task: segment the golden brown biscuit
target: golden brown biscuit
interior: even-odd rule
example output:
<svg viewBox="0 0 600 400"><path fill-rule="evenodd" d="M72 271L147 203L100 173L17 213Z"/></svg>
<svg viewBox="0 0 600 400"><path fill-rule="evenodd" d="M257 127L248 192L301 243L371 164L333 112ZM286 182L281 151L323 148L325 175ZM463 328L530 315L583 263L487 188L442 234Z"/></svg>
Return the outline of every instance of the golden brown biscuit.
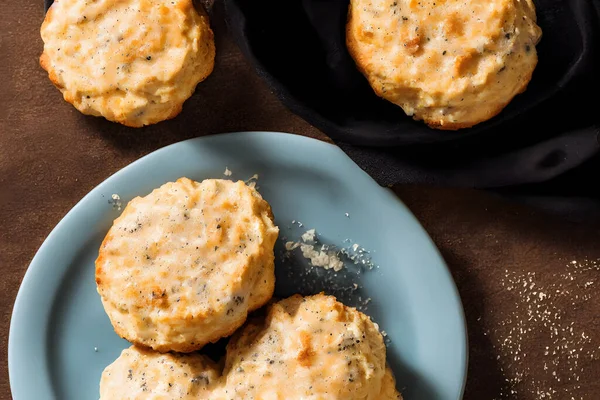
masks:
<svg viewBox="0 0 600 400"><path fill-rule="evenodd" d="M536 45L541 37L541 29L537 26L534 6L531 0L499 0L485 1L467 0L351 0L346 32L347 46L359 69L366 77L376 94L400 106L410 116L438 129L455 129L469 127L495 116L518 94L525 90L537 63Z"/></svg>
<svg viewBox="0 0 600 400"><path fill-rule="evenodd" d="M204 399L214 399L214 393L220 382L220 372L215 364L205 356L198 354L183 354L171 353L163 354L133 346L123 351L120 356L102 372L100 384L100 400L139 400Z"/></svg>
<svg viewBox="0 0 600 400"><path fill-rule="evenodd" d="M146 196L134 198L115 221L102 243L96 263L96 283L105 309L117 333L131 342L161 351L189 352L229 335L244 323L248 312L260 307L271 298L274 287L274 256L273 249L279 230L273 223L270 206L257 191L240 181L206 180L200 183L182 177L175 182L167 183Z"/></svg>
<svg viewBox="0 0 600 400"><path fill-rule="evenodd" d="M385 379L386 369L386 351L382 336L368 317L353 308L344 306L333 297L321 294L307 297L296 295L269 306L266 317L253 320L233 336L228 345L224 373L226 381L224 388L227 398L284 399L300 398L360 400L377 399L394 392L391 388L383 386L384 380L389 384L389 377Z"/></svg>
<svg viewBox="0 0 600 400"><path fill-rule="evenodd" d="M39 63L49 74L49 78L61 91L65 100L85 114L104 117L109 120L133 127L139 127L175 117L181 111L183 103L192 95L197 84L205 79L213 70L215 51L213 33L209 25L208 15L202 10L196 10L191 0L105 0L99 1L77 0L56 0L50 8L41 27L41 35L44 42L44 50Z"/></svg>
<svg viewBox="0 0 600 400"><path fill-rule="evenodd" d="M383 379L381 392L378 398L380 400L402 400L402 396L398 391L396 387L396 382L391 369L387 366L385 374Z"/></svg>

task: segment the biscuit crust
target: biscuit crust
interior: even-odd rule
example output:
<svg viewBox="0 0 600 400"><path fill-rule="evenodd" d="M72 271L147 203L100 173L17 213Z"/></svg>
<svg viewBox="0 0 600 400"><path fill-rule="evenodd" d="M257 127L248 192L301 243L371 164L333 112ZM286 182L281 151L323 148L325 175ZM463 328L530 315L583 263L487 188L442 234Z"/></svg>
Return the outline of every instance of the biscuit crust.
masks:
<svg viewBox="0 0 600 400"><path fill-rule="evenodd" d="M114 222L102 243L96 263L96 284L104 307L117 334L133 343L160 351L191 352L232 333L245 322L248 312L259 308L271 298L274 288L274 245L278 234L269 205L254 188L247 186L244 182L212 179L197 183L185 177L173 182L167 183L146 196L134 198Z"/></svg>
<svg viewBox="0 0 600 400"><path fill-rule="evenodd" d="M424 122L432 128L451 130L470 127L487 120L498 114L515 96L526 89L537 63L536 45L541 37L541 30L536 23L535 9L532 0L461 1L457 0L350 0L346 30L346 42L349 52L377 95L401 107L407 115Z"/></svg>
<svg viewBox="0 0 600 400"><path fill-rule="evenodd" d="M281 398L358 399L389 399L400 398L395 388L391 374L386 379L386 350L382 336L373 322L365 315L336 301L334 297L321 294L307 297L296 295L271 305L268 309L266 317L253 320L233 336L228 345L224 373L229 396L235 398Z"/></svg>
<svg viewBox="0 0 600 400"><path fill-rule="evenodd" d="M48 11L41 27L41 35L44 42L44 49L39 63L48 73L49 79L63 94L64 99L84 114L104 117L109 120L131 127L140 127L173 118L181 112L183 104L193 93L197 84L207 78L213 70L215 53L214 39L207 15L202 9L195 9L192 0L105 0L92 2L85 0L56 0Z"/></svg>
<svg viewBox="0 0 600 400"><path fill-rule="evenodd" d="M392 371L389 367L387 367L385 373L382 383L381 393L378 398L380 400L402 400L402 396L398 391L396 387L396 381Z"/></svg>
<svg viewBox="0 0 600 400"><path fill-rule="evenodd" d="M103 371L100 383L100 400L132 400L161 399L214 399L213 395L220 384L220 372L217 366L207 357L199 354L182 354L172 353L162 354L138 347L132 345L130 348L123 350L119 357Z"/></svg>

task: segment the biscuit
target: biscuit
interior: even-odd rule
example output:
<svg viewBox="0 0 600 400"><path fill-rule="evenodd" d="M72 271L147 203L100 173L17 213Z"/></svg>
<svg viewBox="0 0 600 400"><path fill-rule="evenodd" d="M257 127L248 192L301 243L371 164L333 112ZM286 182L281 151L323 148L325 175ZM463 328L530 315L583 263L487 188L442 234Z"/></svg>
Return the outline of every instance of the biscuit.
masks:
<svg viewBox="0 0 600 400"><path fill-rule="evenodd" d="M50 79L63 94L64 99L85 114L99 116L132 127L141 127L174 117L181 112L183 104L193 93L197 84L207 78L213 70L215 53L214 39L206 12L195 8L191 0L107 0L99 1L77 0L56 0L48 11L40 30L45 47L40 58L40 64L48 73Z"/></svg>
<svg viewBox="0 0 600 400"><path fill-rule="evenodd" d="M228 344L224 371L226 392L230 398L302 398L353 399L381 399L380 395L394 393L395 389L383 387L384 379L388 385L390 380L386 376L386 350L382 336L373 322L365 315L336 301L334 297L320 294L307 297L296 295L269 306L266 317L253 320L234 335Z"/></svg>
<svg viewBox="0 0 600 400"><path fill-rule="evenodd" d="M158 399L213 399L214 392L220 383L220 372L215 364L208 358L199 354L159 353L132 346L130 348L123 350L119 357L103 371L100 383L100 400L135 400Z"/></svg>
<svg viewBox="0 0 600 400"><path fill-rule="evenodd" d="M402 400L402 396L398 391L396 387L396 382L391 369L387 366L385 373L382 383L381 393L378 398L380 400Z"/></svg>
<svg viewBox="0 0 600 400"><path fill-rule="evenodd" d="M541 38L541 30L537 25L534 5L531 0L460 1L456 0L350 0L346 30L346 41L349 52L377 95L401 107L407 115L424 122L433 128L452 130L469 127L489 119L497 114L518 94L526 89L537 63L536 45Z"/></svg>
<svg viewBox="0 0 600 400"><path fill-rule="evenodd" d="M210 179L198 183L186 178L181 178L175 182L167 183L146 196L133 198L114 222L101 245L96 263L96 284L104 307L117 334L135 344L150 347L161 352L169 351L190 352L231 334L245 322L248 312L259 308L271 298L274 287L274 245L278 234L269 205L256 190L239 181Z"/></svg>

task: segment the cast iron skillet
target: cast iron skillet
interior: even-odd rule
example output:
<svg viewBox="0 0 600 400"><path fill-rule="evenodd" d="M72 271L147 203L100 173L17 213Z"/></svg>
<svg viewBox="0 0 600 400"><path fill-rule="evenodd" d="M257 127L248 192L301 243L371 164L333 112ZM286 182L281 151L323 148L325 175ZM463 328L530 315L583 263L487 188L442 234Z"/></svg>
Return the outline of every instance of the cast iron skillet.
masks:
<svg viewBox="0 0 600 400"><path fill-rule="evenodd" d="M542 139L563 132L555 124L561 115L573 119L580 119L586 106L581 98L573 98L569 92L572 86L581 85L580 79L587 80L598 60L592 45L599 45L596 11L591 0L538 0L537 5L538 24L543 28L543 38L537 47L539 62L527 91L516 97L502 113L488 121L471 128L453 132L432 129L407 117L399 107L377 97L357 69L346 48L344 28L347 15L348 0L224 0L231 29L238 44L283 102L293 111L324 131L334 139L352 144L371 146L394 146L455 141L478 135L503 135L503 142L513 140L507 129L514 129L517 122L532 128L533 122L545 129ZM546 121L541 121L540 109L564 109L557 115L545 115Z"/></svg>

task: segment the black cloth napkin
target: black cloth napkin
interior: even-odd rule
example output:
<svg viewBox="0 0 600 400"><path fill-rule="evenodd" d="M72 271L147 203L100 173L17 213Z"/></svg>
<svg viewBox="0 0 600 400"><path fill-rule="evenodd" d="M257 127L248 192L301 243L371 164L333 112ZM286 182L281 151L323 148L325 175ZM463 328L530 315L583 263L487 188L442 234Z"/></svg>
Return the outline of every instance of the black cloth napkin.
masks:
<svg viewBox="0 0 600 400"><path fill-rule="evenodd" d="M518 96L496 117L472 128L455 131L434 130L406 116L400 108L377 97L357 69L346 48L344 28L349 0L224 0L230 31L245 55L279 98L289 109L329 135L356 163L382 185L409 183L464 187L485 188L559 213L573 219L600 218L600 197L595 188L598 184L600 135L600 0L540 0L536 2L538 21L544 35L537 47L539 62L526 92Z"/></svg>

